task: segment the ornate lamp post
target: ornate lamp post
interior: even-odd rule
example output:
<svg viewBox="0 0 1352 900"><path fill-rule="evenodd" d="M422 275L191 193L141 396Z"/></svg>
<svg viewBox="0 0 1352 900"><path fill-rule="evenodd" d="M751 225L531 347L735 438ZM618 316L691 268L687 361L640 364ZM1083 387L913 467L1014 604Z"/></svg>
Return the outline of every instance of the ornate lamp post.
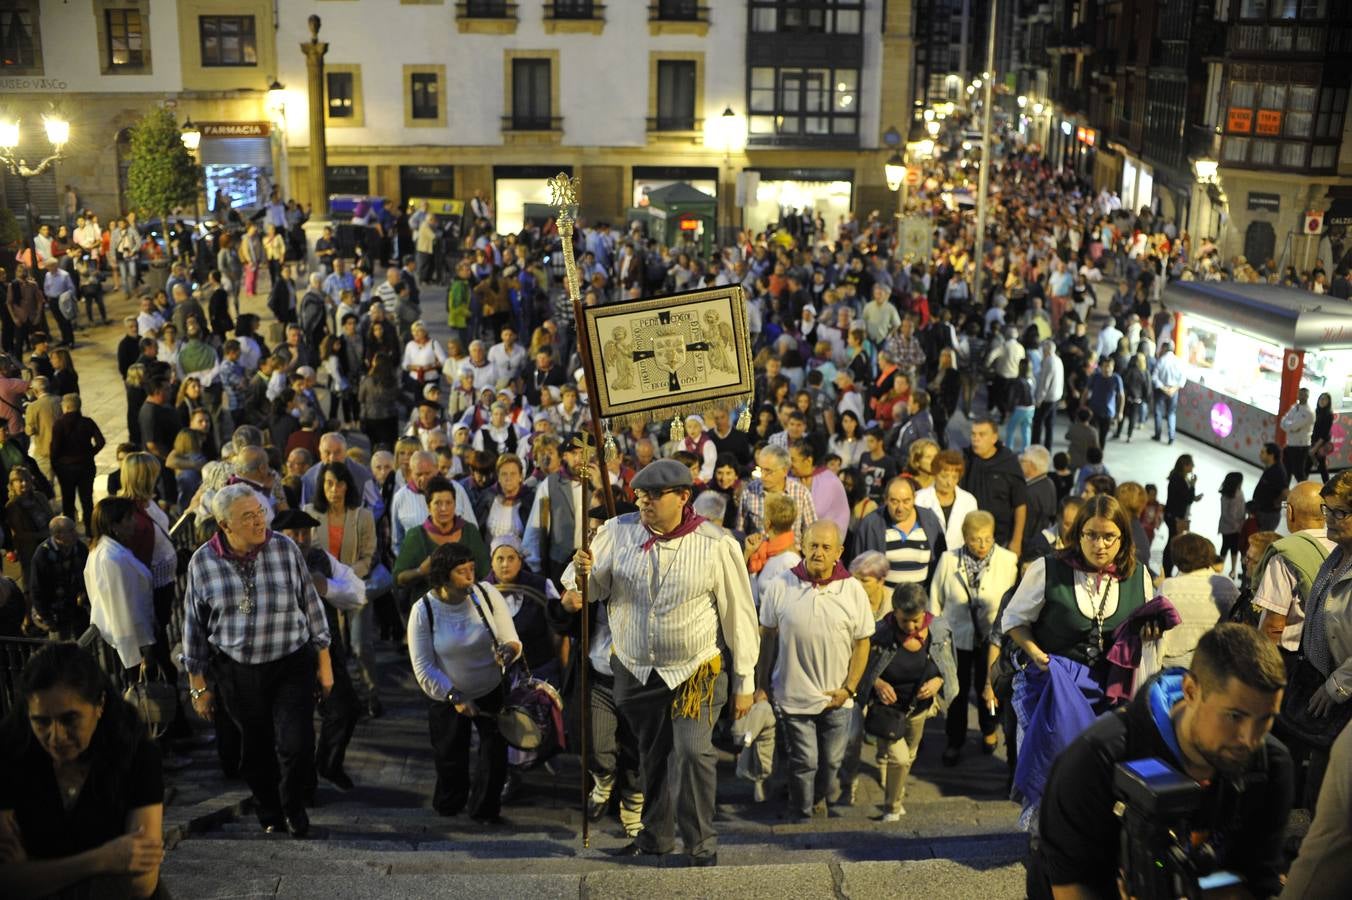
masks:
<svg viewBox="0 0 1352 900"><path fill-rule="evenodd" d="M24 158L17 156L20 139L20 121L6 119L0 121L0 160L11 173L20 179L23 190L26 216L29 228L28 246L30 255L30 268L36 272L38 264L34 238L38 227L31 199L29 179L46 174L57 161L62 159L62 150L69 139L70 127L68 122L58 117L46 116L44 122L47 138L52 147L52 153L31 168Z"/></svg>

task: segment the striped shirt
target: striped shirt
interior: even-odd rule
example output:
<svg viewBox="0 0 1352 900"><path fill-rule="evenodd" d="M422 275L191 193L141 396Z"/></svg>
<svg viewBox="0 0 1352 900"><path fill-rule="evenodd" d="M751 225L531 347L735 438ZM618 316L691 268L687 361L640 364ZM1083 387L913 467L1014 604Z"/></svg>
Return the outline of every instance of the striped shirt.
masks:
<svg viewBox="0 0 1352 900"><path fill-rule="evenodd" d="M655 543L648 552L640 546L651 535L633 512L605 522L591 542L590 549L594 564L588 583L588 600L606 601L615 657L642 683L655 671L672 690L690 678L700 666L726 648L731 652L731 683L733 694L753 692L754 672L759 652L759 630L746 567L737 542L715 525L703 523L691 534ZM561 579L565 588L575 588L576 580L571 563Z"/></svg>
<svg viewBox="0 0 1352 900"><path fill-rule="evenodd" d="M932 555L932 540L925 532L918 516L908 533L895 525L888 526L885 532L886 547L885 553L890 568L885 580L889 588L902 583L926 583Z"/></svg>
<svg viewBox="0 0 1352 900"><path fill-rule="evenodd" d="M242 664L260 664L284 658L309 643L322 650L331 644L324 608L313 583L303 555L294 542L280 533L272 532L256 555L247 561L222 557L214 540L198 548L190 560L184 599L185 611L183 635L185 668L192 674L205 674L213 649Z"/></svg>

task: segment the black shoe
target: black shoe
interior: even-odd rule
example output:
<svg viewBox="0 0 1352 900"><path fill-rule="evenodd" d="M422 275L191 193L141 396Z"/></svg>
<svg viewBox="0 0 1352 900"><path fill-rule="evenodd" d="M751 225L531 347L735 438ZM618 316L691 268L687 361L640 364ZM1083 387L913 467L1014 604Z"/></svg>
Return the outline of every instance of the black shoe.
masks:
<svg viewBox="0 0 1352 900"><path fill-rule="evenodd" d="M650 850L641 846L636 842L632 842L616 850L608 851L609 855L616 858L631 858L647 856L662 856L663 854L657 851Z"/></svg>
<svg viewBox="0 0 1352 900"><path fill-rule="evenodd" d="M307 814L303 808L285 815L285 827L294 839L302 839L308 836L310 829L310 822Z"/></svg>
<svg viewBox="0 0 1352 900"><path fill-rule="evenodd" d="M328 771L321 769L317 772L321 777L328 781L341 790L346 791L351 791L354 787L354 783L341 767Z"/></svg>
<svg viewBox="0 0 1352 900"><path fill-rule="evenodd" d="M383 716L384 710L383 705L378 697L373 693L369 698L367 704L367 711L370 718L377 718Z"/></svg>
<svg viewBox="0 0 1352 900"><path fill-rule="evenodd" d="M280 816L265 816L260 818L260 825L263 831L268 834L280 833L286 830L287 826L284 818Z"/></svg>
<svg viewBox="0 0 1352 900"><path fill-rule="evenodd" d="M689 857L688 865L691 867L714 867L718 865L718 857L716 853L705 856L698 857L694 856Z"/></svg>
<svg viewBox="0 0 1352 900"><path fill-rule="evenodd" d="M947 767L952 767L957 765L962 754L958 748L948 748L943 751L942 758L943 765Z"/></svg>
<svg viewBox="0 0 1352 900"><path fill-rule="evenodd" d="M471 816L471 819L475 822L482 825L497 826L505 826L509 824L501 815L497 814L485 816Z"/></svg>

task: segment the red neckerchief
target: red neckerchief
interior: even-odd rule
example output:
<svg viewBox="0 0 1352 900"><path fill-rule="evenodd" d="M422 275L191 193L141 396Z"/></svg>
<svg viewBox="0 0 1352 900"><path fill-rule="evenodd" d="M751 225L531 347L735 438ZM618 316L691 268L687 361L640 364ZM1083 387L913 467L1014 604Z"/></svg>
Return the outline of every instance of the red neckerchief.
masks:
<svg viewBox="0 0 1352 900"><path fill-rule="evenodd" d="M266 488L260 484L241 477L237 475L231 475L227 480L226 485L244 484L265 495L270 495L270 489Z"/></svg>
<svg viewBox="0 0 1352 900"><path fill-rule="evenodd" d="M273 533L270 529L265 532L264 541L257 547L245 553L241 553L235 550L224 537L224 533L218 530L208 542L213 551L221 558L232 561L248 562L254 560L271 539Z"/></svg>
<svg viewBox="0 0 1352 900"><path fill-rule="evenodd" d="M802 581L810 583L819 588L833 582L847 579L851 577L848 571L838 559L834 569L826 579L814 579L806 570L805 563L801 561L790 570L796 576Z"/></svg>
<svg viewBox="0 0 1352 900"><path fill-rule="evenodd" d="M1059 556L1060 560L1074 570L1090 575L1098 576L1107 575L1120 582L1125 581L1125 576L1119 572L1115 564L1111 563L1102 570L1095 569L1087 564L1076 550L1072 549L1062 550Z"/></svg>
<svg viewBox="0 0 1352 900"><path fill-rule="evenodd" d="M672 540L688 534L696 530L699 525L707 521L704 517L695 514L691 506L687 505L683 508L681 520L677 526L669 532L661 534L654 532L644 524L649 533L650 537L641 544L642 551L646 552L652 549L657 542Z"/></svg>
<svg viewBox="0 0 1352 900"><path fill-rule="evenodd" d="M441 537L448 538L459 532L464 527L464 522L458 515L456 515L450 528L444 531L434 524L430 514L423 524L424 530L430 534Z"/></svg>
<svg viewBox="0 0 1352 900"><path fill-rule="evenodd" d="M703 446L710 440L706 433L702 432L698 440L693 442L688 436L684 439L684 449L697 455L701 455Z"/></svg>

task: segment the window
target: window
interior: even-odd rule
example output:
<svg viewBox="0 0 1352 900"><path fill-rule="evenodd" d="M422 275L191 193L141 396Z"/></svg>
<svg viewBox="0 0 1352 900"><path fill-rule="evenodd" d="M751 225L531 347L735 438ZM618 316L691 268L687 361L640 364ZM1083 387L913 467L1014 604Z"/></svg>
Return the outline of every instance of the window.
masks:
<svg viewBox="0 0 1352 900"><path fill-rule="evenodd" d="M552 126L551 89L551 67L549 59L541 58L512 59L512 104L511 123L514 130L550 130Z"/></svg>
<svg viewBox="0 0 1352 900"><path fill-rule="evenodd" d="M753 67L751 80L749 132L752 136L785 135L855 135L858 129L857 70L816 68L802 69Z"/></svg>
<svg viewBox="0 0 1352 900"><path fill-rule="evenodd" d="M1285 119L1284 134L1289 137L1310 138L1312 131L1317 91L1314 86L1293 85L1291 89L1288 110Z"/></svg>
<svg viewBox="0 0 1352 900"><path fill-rule="evenodd" d="M1246 138L1228 137L1224 140L1222 155L1225 161L1242 163L1247 160L1248 151L1250 140Z"/></svg>
<svg viewBox="0 0 1352 900"><path fill-rule="evenodd" d="M1266 18L1267 12L1267 0L1241 0L1240 5L1240 11L1239 15L1241 19L1262 19Z"/></svg>
<svg viewBox="0 0 1352 900"><path fill-rule="evenodd" d="M1250 108L1254 106L1256 87L1254 83L1236 81L1232 83L1230 95L1230 107Z"/></svg>
<svg viewBox="0 0 1352 900"><path fill-rule="evenodd" d="M841 34L860 34L862 25L863 7L862 0L751 0L751 12L752 32L795 32Z"/></svg>
<svg viewBox="0 0 1352 900"><path fill-rule="evenodd" d="M463 15L476 18L503 18L508 16L508 3L503 0L465 0Z"/></svg>
<svg viewBox="0 0 1352 900"><path fill-rule="evenodd" d="M13 69L29 69L38 67L40 58L36 43L34 23L34 14L28 10L0 11L0 70Z"/></svg>
<svg viewBox="0 0 1352 900"><path fill-rule="evenodd" d="M411 74L411 118L421 120L433 120L438 119L440 114L439 87L439 80L436 73L419 72Z"/></svg>
<svg viewBox="0 0 1352 900"><path fill-rule="evenodd" d="M1321 92L1319 109L1316 121L1315 136L1319 138L1340 138L1343 126L1343 117L1348 101L1348 91L1347 87L1333 88L1326 87Z"/></svg>
<svg viewBox="0 0 1352 900"><path fill-rule="evenodd" d="M255 18L251 16L202 16L198 18L202 67L257 66L257 54L255 34Z"/></svg>
<svg viewBox="0 0 1352 900"><path fill-rule="evenodd" d="M689 131L695 129L696 65L693 61L682 61L660 60L657 65L658 85L657 98L657 131Z"/></svg>
<svg viewBox="0 0 1352 900"><path fill-rule="evenodd" d="M1254 141L1251 151L1250 162L1255 165L1270 165L1274 163L1276 159L1276 155L1277 143L1273 141L1263 141Z"/></svg>
<svg viewBox="0 0 1352 900"><path fill-rule="evenodd" d="M700 17L700 10L698 0L660 0L652 11L659 20L694 21Z"/></svg>
<svg viewBox="0 0 1352 900"><path fill-rule="evenodd" d="M1332 168L1336 164L1338 147L1334 145L1314 146L1312 153L1311 162L1311 168L1318 169L1327 169Z"/></svg>
<svg viewBox="0 0 1352 900"><path fill-rule="evenodd" d="M1295 142L1286 142L1281 145L1280 152L1280 166L1287 168L1304 168L1309 145L1305 143Z"/></svg>
<svg viewBox="0 0 1352 900"><path fill-rule="evenodd" d="M546 17L562 19L590 19L595 16L596 10L594 0L553 0L553 3L546 3Z"/></svg>
<svg viewBox="0 0 1352 900"><path fill-rule="evenodd" d="M143 31L141 16L139 10L123 9L112 9L104 11L107 34L109 67L139 67L144 64Z"/></svg>
<svg viewBox="0 0 1352 900"><path fill-rule="evenodd" d="M330 119L351 119L354 114L354 78L352 72L326 72L327 112ZM415 117L418 117L416 111L415 105Z"/></svg>

